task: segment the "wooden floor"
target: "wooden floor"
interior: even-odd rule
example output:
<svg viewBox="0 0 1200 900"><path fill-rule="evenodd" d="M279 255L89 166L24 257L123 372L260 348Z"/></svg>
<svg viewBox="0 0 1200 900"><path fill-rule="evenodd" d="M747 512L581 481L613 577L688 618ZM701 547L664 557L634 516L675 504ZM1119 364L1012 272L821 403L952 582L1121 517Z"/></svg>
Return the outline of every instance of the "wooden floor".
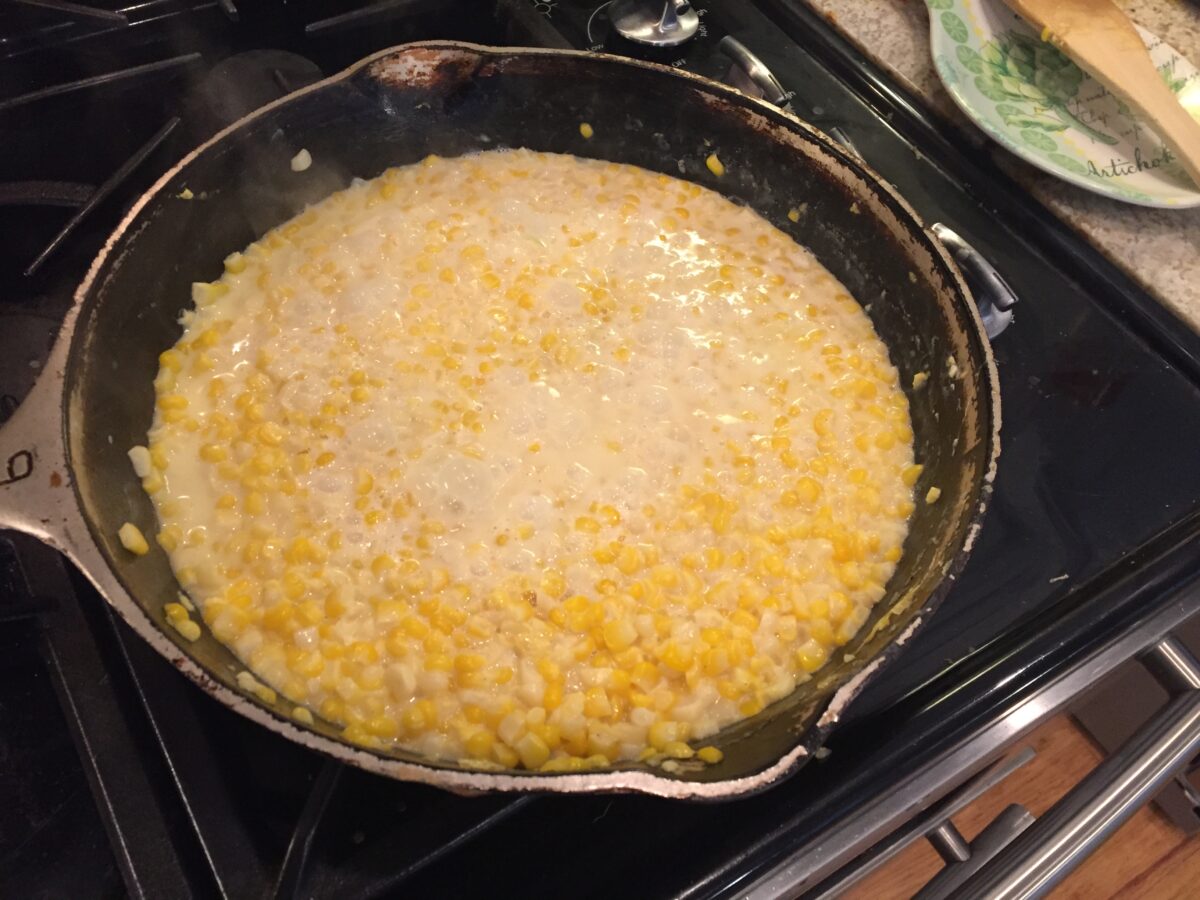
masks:
<svg viewBox="0 0 1200 900"><path fill-rule="evenodd" d="M1150 806L1140 811L1051 895L1058 900L1151 900L1200 899L1200 835L1191 839ZM1102 755L1085 733L1067 716L1058 716L1043 725L1024 741L1038 752L1036 758L954 818L957 827L969 841L1010 803L1020 803L1039 816L1096 765ZM900 900L911 897L942 867L942 861L927 841L921 840L846 895L854 900Z"/></svg>

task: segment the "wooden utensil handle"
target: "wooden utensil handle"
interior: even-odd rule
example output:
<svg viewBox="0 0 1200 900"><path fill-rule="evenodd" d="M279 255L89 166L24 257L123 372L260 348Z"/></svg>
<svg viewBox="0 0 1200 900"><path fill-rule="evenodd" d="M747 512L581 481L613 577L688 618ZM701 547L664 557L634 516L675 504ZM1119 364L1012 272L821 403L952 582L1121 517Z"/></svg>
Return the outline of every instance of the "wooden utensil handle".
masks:
<svg viewBox="0 0 1200 900"><path fill-rule="evenodd" d="M1133 108L1141 120L1158 134L1196 184L1200 188L1200 125L1181 104L1159 75L1139 34L1125 14L1109 0L1004 0L1010 7L1043 30L1051 42L1112 93Z"/></svg>

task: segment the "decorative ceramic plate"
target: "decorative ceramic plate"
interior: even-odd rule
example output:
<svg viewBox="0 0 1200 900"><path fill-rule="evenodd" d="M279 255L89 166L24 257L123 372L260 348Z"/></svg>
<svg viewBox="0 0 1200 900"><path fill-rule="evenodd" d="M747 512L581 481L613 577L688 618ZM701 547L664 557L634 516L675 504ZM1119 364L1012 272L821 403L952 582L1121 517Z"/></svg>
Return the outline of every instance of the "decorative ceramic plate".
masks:
<svg viewBox="0 0 1200 900"><path fill-rule="evenodd" d="M1135 118L1127 106L1052 45L1041 40L1037 31L999 0L925 0L930 12L932 52L936 70L955 102L998 143L1042 169L1089 190L1139 205L1176 208L1200 206L1200 192L1158 136ZM1137 28L1165 82L1195 118L1200 119L1200 74L1188 60L1154 34Z"/></svg>

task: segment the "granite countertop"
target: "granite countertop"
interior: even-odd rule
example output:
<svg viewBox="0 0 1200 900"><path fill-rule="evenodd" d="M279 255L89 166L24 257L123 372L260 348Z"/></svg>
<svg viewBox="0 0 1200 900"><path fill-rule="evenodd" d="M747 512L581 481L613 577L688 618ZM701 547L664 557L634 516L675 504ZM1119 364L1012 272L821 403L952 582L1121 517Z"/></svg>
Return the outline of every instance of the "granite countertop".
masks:
<svg viewBox="0 0 1200 900"><path fill-rule="evenodd" d="M1096 195L1046 174L987 141L982 132L963 115L943 87L934 70L929 48L929 21L923 0L805 0L866 52L923 97L934 110L989 147L999 164L1039 199L1192 326L1200 330L1200 207L1188 210L1160 210L1135 206ZM1190 0L1115 0L1134 21L1165 39L1195 64L1200 66L1200 6Z"/></svg>

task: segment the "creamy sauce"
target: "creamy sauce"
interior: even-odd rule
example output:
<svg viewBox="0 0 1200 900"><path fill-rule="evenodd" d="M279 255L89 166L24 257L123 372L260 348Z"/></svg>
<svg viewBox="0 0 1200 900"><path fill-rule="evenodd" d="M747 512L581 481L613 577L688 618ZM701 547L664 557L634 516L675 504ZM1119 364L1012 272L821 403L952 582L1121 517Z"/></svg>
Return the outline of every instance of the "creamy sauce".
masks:
<svg viewBox="0 0 1200 900"><path fill-rule="evenodd" d="M912 507L912 431L896 373L861 307L809 254L757 215L695 185L626 166L513 150L405 167L333 195L230 259L219 283L198 286L180 343L164 355L146 479L163 526L159 539L210 628L265 682L368 744L395 741L422 753L488 765L564 768L652 755L687 756L686 745L788 694L860 627L896 566Z"/></svg>

